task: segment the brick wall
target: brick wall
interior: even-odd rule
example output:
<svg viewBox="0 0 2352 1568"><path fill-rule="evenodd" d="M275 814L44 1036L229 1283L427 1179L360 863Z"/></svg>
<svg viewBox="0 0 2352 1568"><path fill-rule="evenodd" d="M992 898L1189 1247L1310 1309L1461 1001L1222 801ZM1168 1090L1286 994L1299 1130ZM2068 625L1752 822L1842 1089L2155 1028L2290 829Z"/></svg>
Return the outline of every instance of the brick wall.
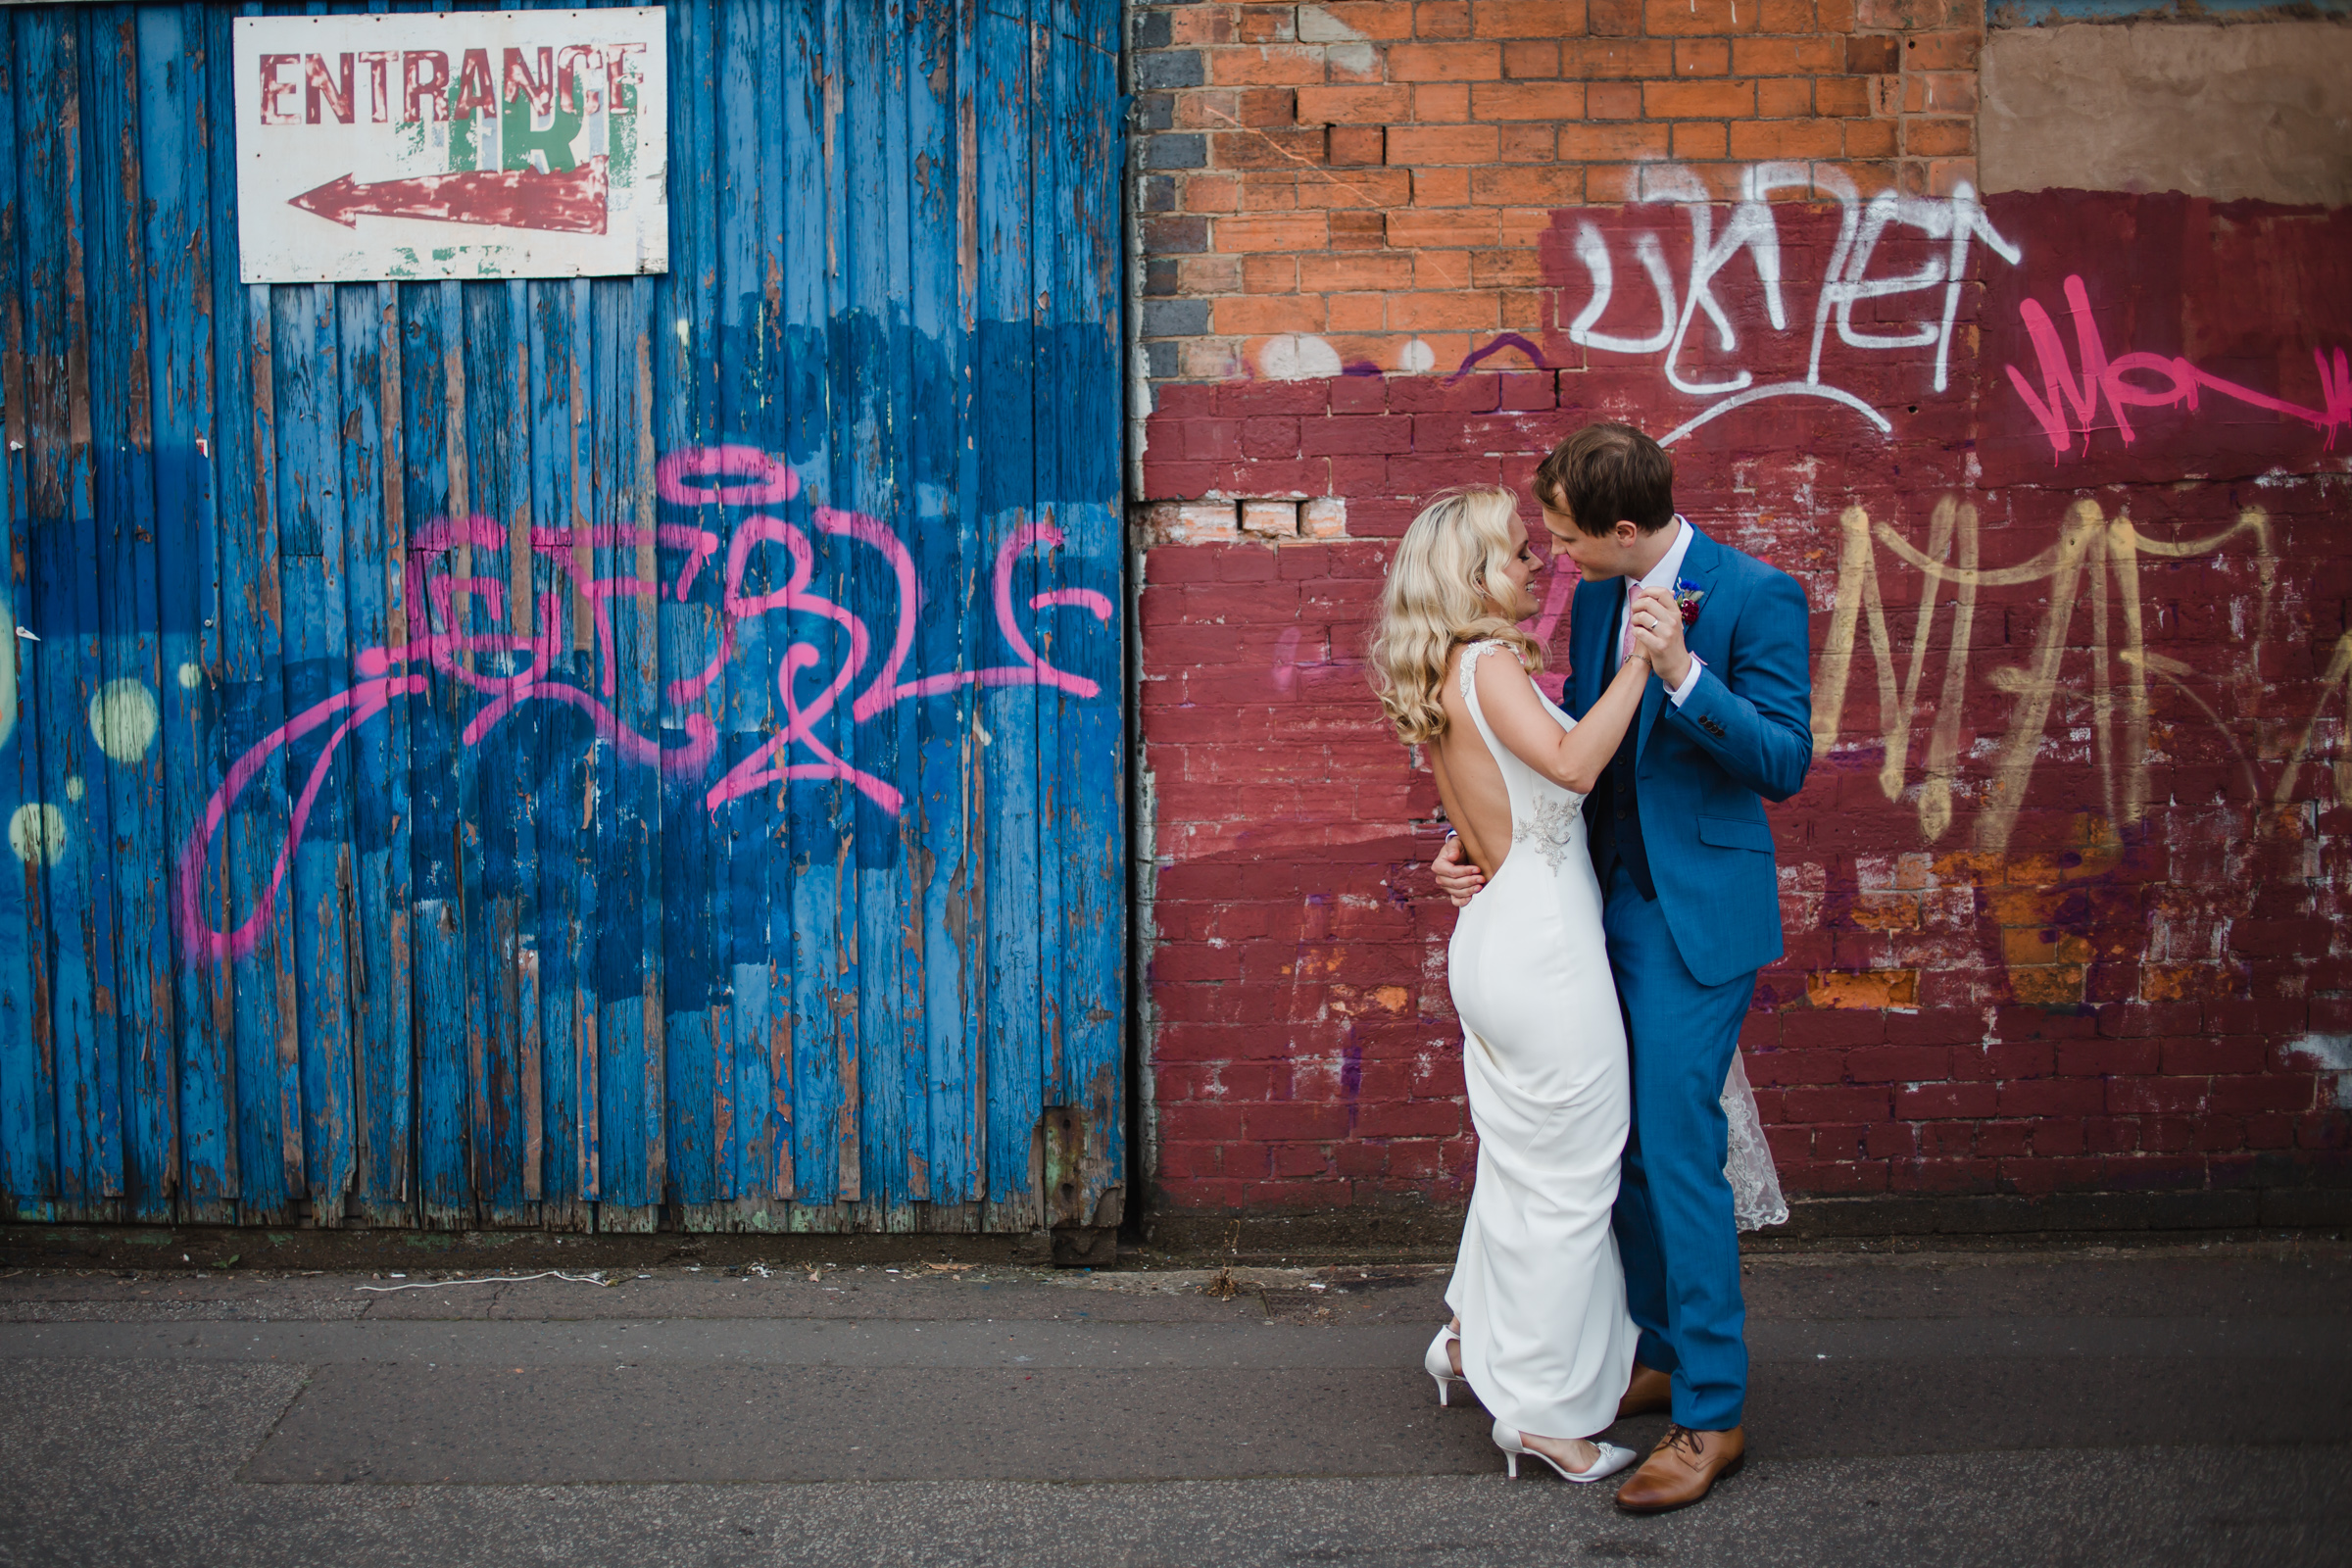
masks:
<svg viewBox="0 0 2352 1568"><path fill-rule="evenodd" d="M1500 331L1528 332L1547 309L1537 245L1558 208L1628 201L1692 177L1728 198L1758 160L1831 161L1863 190L1942 191L1973 175L1975 73L1982 32L1975 8L1845 0L1523 0L1409 4L1367 1L1317 6L1192 5L1137 9L1139 122L1152 133L1143 146L1144 330L1152 376L1219 381L1259 368L1270 338L1312 333L1321 346L1276 345L1275 354L1392 371L1450 368Z"/></svg>
<svg viewBox="0 0 2352 1568"><path fill-rule="evenodd" d="M1764 975L1743 1043L1785 1182L1797 1194L2254 1194L2336 1180L2352 1138L2352 976L2341 917L2352 647L2344 509L2352 432L2352 211L2233 201L2229 190L1984 192L1975 154L1982 14L1972 7L1834 0L1137 7L1142 368L1152 382L1139 504L1150 1060L1156 1200L1166 1212L1457 1204L1473 1154L1443 960L1452 919L1421 868L1444 833L1429 777L1385 735L1360 660L1387 546L1435 487L1478 479L1522 485L1546 446L1592 417L1627 417L1671 440L1693 521L1798 575L1815 604L1816 766L1804 794L1775 811L1789 956ZM1564 579L1536 627L1564 656Z"/></svg>

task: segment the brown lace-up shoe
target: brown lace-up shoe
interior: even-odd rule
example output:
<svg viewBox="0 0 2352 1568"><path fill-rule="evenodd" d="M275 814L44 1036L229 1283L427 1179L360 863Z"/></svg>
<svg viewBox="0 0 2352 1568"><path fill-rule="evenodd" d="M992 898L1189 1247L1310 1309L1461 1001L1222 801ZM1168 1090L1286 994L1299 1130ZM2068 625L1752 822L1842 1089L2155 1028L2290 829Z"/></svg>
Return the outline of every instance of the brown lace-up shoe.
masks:
<svg viewBox="0 0 2352 1568"><path fill-rule="evenodd" d="M1636 1362L1627 1389L1617 1408L1617 1419L1671 1409L1671 1375Z"/></svg>
<svg viewBox="0 0 2352 1568"><path fill-rule="evenodd" d="M1743 1429L1737 1427L1724 1432L1701 1432L1674 1424L1637 1472L1616 1494L1616 1505L1632 1513L1657 1513L1684 1507L1703 1499L1716 1480L1735 1474L1744 1462Z"/></svg>

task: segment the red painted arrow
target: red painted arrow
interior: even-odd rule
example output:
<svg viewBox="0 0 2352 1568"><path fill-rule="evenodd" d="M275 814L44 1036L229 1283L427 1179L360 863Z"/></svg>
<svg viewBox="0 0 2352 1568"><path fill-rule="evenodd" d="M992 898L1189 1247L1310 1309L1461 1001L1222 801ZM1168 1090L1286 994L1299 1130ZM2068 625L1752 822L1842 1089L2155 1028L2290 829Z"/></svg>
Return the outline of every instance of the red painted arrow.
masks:
<svg viewBox="0 0 2352 1568"><path fill-rule="evenodd" d="M607 158L598 155L564 172L542 172L532 170L463 172L360 184L348 174L288 199L288 203L354 229L357 216L380 216L519 228L602 234L606 231L608 196Z"/></svg>

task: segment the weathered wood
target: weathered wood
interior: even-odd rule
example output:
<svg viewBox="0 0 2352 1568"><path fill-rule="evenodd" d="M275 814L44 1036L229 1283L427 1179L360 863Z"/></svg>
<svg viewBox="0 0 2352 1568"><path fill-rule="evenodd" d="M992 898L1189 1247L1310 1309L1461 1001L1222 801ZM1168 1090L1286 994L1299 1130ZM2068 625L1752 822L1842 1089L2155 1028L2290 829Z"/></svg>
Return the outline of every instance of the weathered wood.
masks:
<svg viewBox="0 0 2352 1568"><path fill-rule="evenodd" d="M173 970L170 930L161 741L162 709L151 346L137 38L132 12L92 13L86 20L84 138L88 159L119 186L122 200L90 203L87 259L91 289L107 326L92 342L92 441L99 552L100 683L87 718L102 760L85 788L105 790L108 830L104 900L115 950L108 989L113 998L122 1115L120 1168L108 1173L129 1218L169 1221L177 1167Z"/></svg>
<svg viewBox="0 0 2352 1568"><path fill-rule="evenodd" d="M917 387L935 383L954 390L918 399L906 417L910 535L918 593L914 648L923 669L973 668L988 663L987 555L980 533L976 452L963 435L972 421L975 166L974 114L978 52L960 42L963 11L943 5L923 9L914 16L905 78L909 109L908 159L921 177L906 182L909 232L926 240L909 244L908 313ZM968 685L916 709L909 806L899 829L910 892L909 960L921 982L923 1075L906 1086L921 1102L909 1114L926 1136L907 1155L916 1166L911 1196L931 1205L931 1225L949 1229L948 1213L982 1197L986 1108L978 1087L981 985L976 966L970 780L981 687Z"/></svg>
<svg viewBox="0 0 2352 1568"><path fill-rule="evenodd" d="M184 8L143 7L136 10L137 128L145 217L142 268L153 369L150 410L155 499L151 532L156 573L162 810L152 877L163 895L176 884L173 852L196 832L213 783L223 767L219 710L219 577L213 433L216 420L212 230L207 203L216 148L209 135L201 20ZM134 1193L139 1214L156 1218L169 1198L171 1218L225 1224L234 1218L234 1117L233 1039L210 1025L228 980L214 966L183 963L167 948L176 1143L162 1191ZM159 896L167 939L172 900Z"/></svg>
<svg viewBox="0 0 2352 1568"><path fill-rule="evenodd" d="M19 849L39 803L40 780L32 703L37 645L17 635L31 611L31 470L28 330L40 324L29 318L21 249L28 201L20 172L24 149L15 113L0 115L0 427L4 427L9 514L5 576L0 576L0 622L8 646L0 649L0 807L9 834L9 858L0 863L0 1195L7 1212L24 1219L45 1218L57 1188L54 1087L47 1037L45 921L40 903L43 868ZM0 18L0 101L20 103L25 18Z"/></svg>
<svg viewBox="0 0 2352 1568"><path fill-rule="evenodd" d="M46 917L46 990L48 1064L56 1096L57 1198L76 1216L110 1218L104 1200L119 1195L122 1112L113 978L111 791L87 788L99 770L86 710L104 681L90 400L90 358L84 219L92 194L83 136L82 17L43 13L22 29L24 97L20 101L26 194L44 206L44 220L25 229L27 313L37 341L29 402L34 461L31 613L25 618L43 638L33 682L39 767L41 892Z"/></svg>
<svg viewBox="0 0 2352 1568"><path fill-rule="evenodd" d="M354 1127L355 1186L349 1206L369 1223L409 1223L414 1217L409 1150L413 1121L413 1036L407 725L408 704L395 704L379 719L359 727L346 744L352 819ZM361 649L406 643L403 594L405 486L401 471L401 330L395 284L347 285L339 290L345 494L342 569L351 643Z"/></svg>
<svg viewBox="0 0 2352 1568"><path fill-rule="evenodd" d="M979 150L979 319L973 421L998 437L980 447L975 533L996 550L1038 518L1039 407L1050 409L1054 389L1038 384L1038 248L1062 221L1040 156L1052 145L1040 97L1043 36L1016 8L988 6L978 18L980 68L975 137ZM986 1195L1000 1227L1024 1229L1040 1219L1030 1146L1044 1099L1041 1016L1045 1000L1039 948L1042 866L1037 814L1039 723L1035 689L1008 687L983 693L974 710L976 809L971 850L979 898L986 1136ZM1007 587L995 587L996 562L976 574L974 601L993 594L1004 604L1023 607L1038 591L1034 551L1023 549L1010 557ZM981 613L983 657L1008 658L997 614Z"/></svg>
<svg viewBox="0 0 2352 1568"><path fill-rule="evenodd" d="M0 745L0 1210L29 1218L782 1230L1021 1228L1083 1210L1117 1182L1124 975L1118 503L1116 4L1030 0L881 10L844 0L694 0L670 8L671 272L657 279L238 287L228 7L23 8L0 18L0 418L10 435ZM1066 1106L1052 1167L1086 1193L1038 1193L1040 1115Z"/></svg>

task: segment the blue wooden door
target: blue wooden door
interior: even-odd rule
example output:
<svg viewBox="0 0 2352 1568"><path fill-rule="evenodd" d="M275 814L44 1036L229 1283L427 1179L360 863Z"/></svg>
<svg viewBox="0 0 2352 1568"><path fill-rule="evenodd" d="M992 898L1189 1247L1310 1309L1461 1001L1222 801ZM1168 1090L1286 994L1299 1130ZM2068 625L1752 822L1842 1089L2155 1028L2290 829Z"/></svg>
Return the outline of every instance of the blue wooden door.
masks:
<svg viewBox="0 0 2352 1568"><path fill-rule="evenodd" d="M988 1230L1115 1222L1121 1194L1124 947L1116 25L1115 0L683 0L668 6L671 270L659 278L240 286L228 63L232 5L17 7L0 14L0 409L6 420L9 550L0 602L0 1208L21 1218L601 1227Z"/></svg>

